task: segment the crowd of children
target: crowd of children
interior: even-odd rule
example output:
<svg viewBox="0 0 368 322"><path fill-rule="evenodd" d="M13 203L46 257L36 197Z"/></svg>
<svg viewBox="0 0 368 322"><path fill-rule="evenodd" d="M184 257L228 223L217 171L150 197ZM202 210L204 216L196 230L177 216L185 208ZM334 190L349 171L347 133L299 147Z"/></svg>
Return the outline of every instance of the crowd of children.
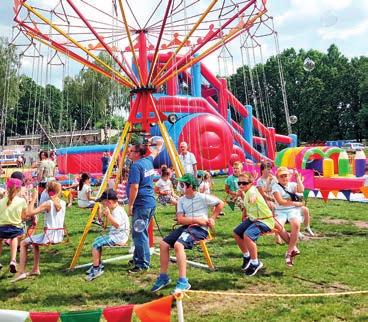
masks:
<svg viewBox="0 0 368 322"><path fill-rule="evenodd" d="M24 178L21 173L15 173L7 180L6 191L0 191L0 255L3 239L8 240L10 245L10 256L9 271L16 274L14 281L22 280L31 275L40 275L39 262L40 246L49 243L59 243L64 237L63 225L67 206L71 206L75 197L79 208L93 208L95 203L99 201L98 221L102 222L103 216L111 226L108 233L95 239L92 246L92 265L88 270L86 280L91 281L103 274L102 251L104 246L126 245L130 231L130 226L128 216L123 207L128 201L127 189L129 168L123 167L120 183L103 192L100 198L96 200L92 195L90 176L86 173L76 176L71 184L63 188L68 203L60 199L62 188L54 179L48 168L38 177L43 181L45 175L51 177L40 197L30 178ZM256 241L263 234L274 233L287 244L288 248L285 257L286 266L294 266L294 257L300 254L297 244L301 236L300 227L304 220L305 232L312 236L309 211L300 197L304 189L302 177L294 171L295 182L291 182L291 171L284 167L279 167L273 176L271 163L261 163L259 176L242 171L242 162L234 162L233 173L226 178L224 189L227 195L226 201L234 209L236 204L242 213L241 222L233 231L234 238L242 254L242 269L247 276L253 276L264 266L258 255ZM198 177L191 173L186 173L183 177L176 179L173 171L166 166L162 166L159 179L156 183L154 190L157 195L157 202L164 206L173 204L176 209L176 219L180 227L174 230L160 242L160 273L151 291L156 291L168 285L171 281L167 273L170 247L175 250L179 271L179 277L174 291L189 290L190 285L186 275L186 259L185 250L193 247L196 242L207 238L209 228L213 228L215 221L221 213L225 203L211 193L213 182L209 172L198 173ZM44 233L33 235L39 213L45 213ZM31 245L34 253L34 265L30 272L26 273L27 251ZM28 226L28 233L20 243L20 264L18 269L16 259L17 249L20 238L25 235L24 227ZM284 227L286 223L290 223L290 234ZM176 190L173 181L180 184ZM209 209L212 213L210 218L208 214Z"/></svg>

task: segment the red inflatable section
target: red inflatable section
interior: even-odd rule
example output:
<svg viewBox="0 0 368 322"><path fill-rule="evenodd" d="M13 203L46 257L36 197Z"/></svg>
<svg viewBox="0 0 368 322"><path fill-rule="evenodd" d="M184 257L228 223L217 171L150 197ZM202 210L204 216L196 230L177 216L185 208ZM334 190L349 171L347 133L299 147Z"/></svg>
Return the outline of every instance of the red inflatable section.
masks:
<svg viewBox="0 0 368 322"><path fill-rule="evenodd" d="M190 151L195 155L198 162L198 168L212 170L227 168L233 151L233 135L228 125L220 118L214 115L206 114L208 115L201 115L189 121L184 127L179 138L179 142L185 141L189 143Z"/></svg>
<svg viewBox="0 0 368 322"><path fill-rule="evenodd" d="M246 157L244 152L239 146L235 145L233 145L233 150L230 159L230 163L231 167L234 163L234 162L238 161L242 162L242 163L246 161Z"/></svg>
<svg viewBox="0 0 368 322"><path fill-rule="evenodd" d="M73 154L59 155L57 158L58 167L60 173L65 173L78 174L82 172L93 173L101 173L102 169L102 161L101 159L102 155L101 151L96 153L85 153Z"/></svg>

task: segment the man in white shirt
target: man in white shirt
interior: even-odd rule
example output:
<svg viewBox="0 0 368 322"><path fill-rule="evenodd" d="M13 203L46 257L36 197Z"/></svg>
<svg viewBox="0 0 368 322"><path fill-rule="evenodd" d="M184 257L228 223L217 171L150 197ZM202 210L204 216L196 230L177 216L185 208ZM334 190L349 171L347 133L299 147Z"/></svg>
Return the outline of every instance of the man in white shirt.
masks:
<svg viewBox="0 0 368 322"><path fill-rule="evenodd" d="M188 151L188 144L184 141L180 143L179 147L180 149L179 158L181 162L184 169L184 173L188 173L193 174L194 177L197 178L197 162L195 157L194 154Z"/></svg>

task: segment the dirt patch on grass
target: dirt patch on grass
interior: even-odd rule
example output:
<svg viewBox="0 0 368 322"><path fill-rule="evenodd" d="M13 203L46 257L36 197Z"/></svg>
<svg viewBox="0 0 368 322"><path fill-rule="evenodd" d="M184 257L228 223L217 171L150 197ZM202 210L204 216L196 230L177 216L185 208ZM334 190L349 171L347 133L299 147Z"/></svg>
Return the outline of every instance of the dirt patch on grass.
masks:
<svg viewBox="0 0 368 322"><path fill-rule="evenodd" d="M364 229L368 229L368 222L364 221L354 221L354 225L359 228Z"/></svg>
<svg viewBox="0 0 368 322"><path fill-rule="evenodd" d="M323 222L327 224L342 225L354 225L358 228L363 229L368 229L368 222L366 221L351 221L343 219L336 219L330 218L326 218L322 220L324 221Z"/></svg>

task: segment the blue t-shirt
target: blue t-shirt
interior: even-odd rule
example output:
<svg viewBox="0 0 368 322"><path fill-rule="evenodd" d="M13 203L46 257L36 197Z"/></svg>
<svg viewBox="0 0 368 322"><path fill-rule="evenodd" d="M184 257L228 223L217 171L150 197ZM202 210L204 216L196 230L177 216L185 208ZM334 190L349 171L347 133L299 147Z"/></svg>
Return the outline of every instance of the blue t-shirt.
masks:
<svg viewBox="0 0 368 322"><path fill-rule="evenodd" d="M148 208L152 208L156 206L154 191L153 179L153 175L155 174L153 166L153 160L152 155L138 160L132 164L129 173L127 190L128 198L130 194L130 184L139 184L138 193L133 206L135 207Z"/></svg>

